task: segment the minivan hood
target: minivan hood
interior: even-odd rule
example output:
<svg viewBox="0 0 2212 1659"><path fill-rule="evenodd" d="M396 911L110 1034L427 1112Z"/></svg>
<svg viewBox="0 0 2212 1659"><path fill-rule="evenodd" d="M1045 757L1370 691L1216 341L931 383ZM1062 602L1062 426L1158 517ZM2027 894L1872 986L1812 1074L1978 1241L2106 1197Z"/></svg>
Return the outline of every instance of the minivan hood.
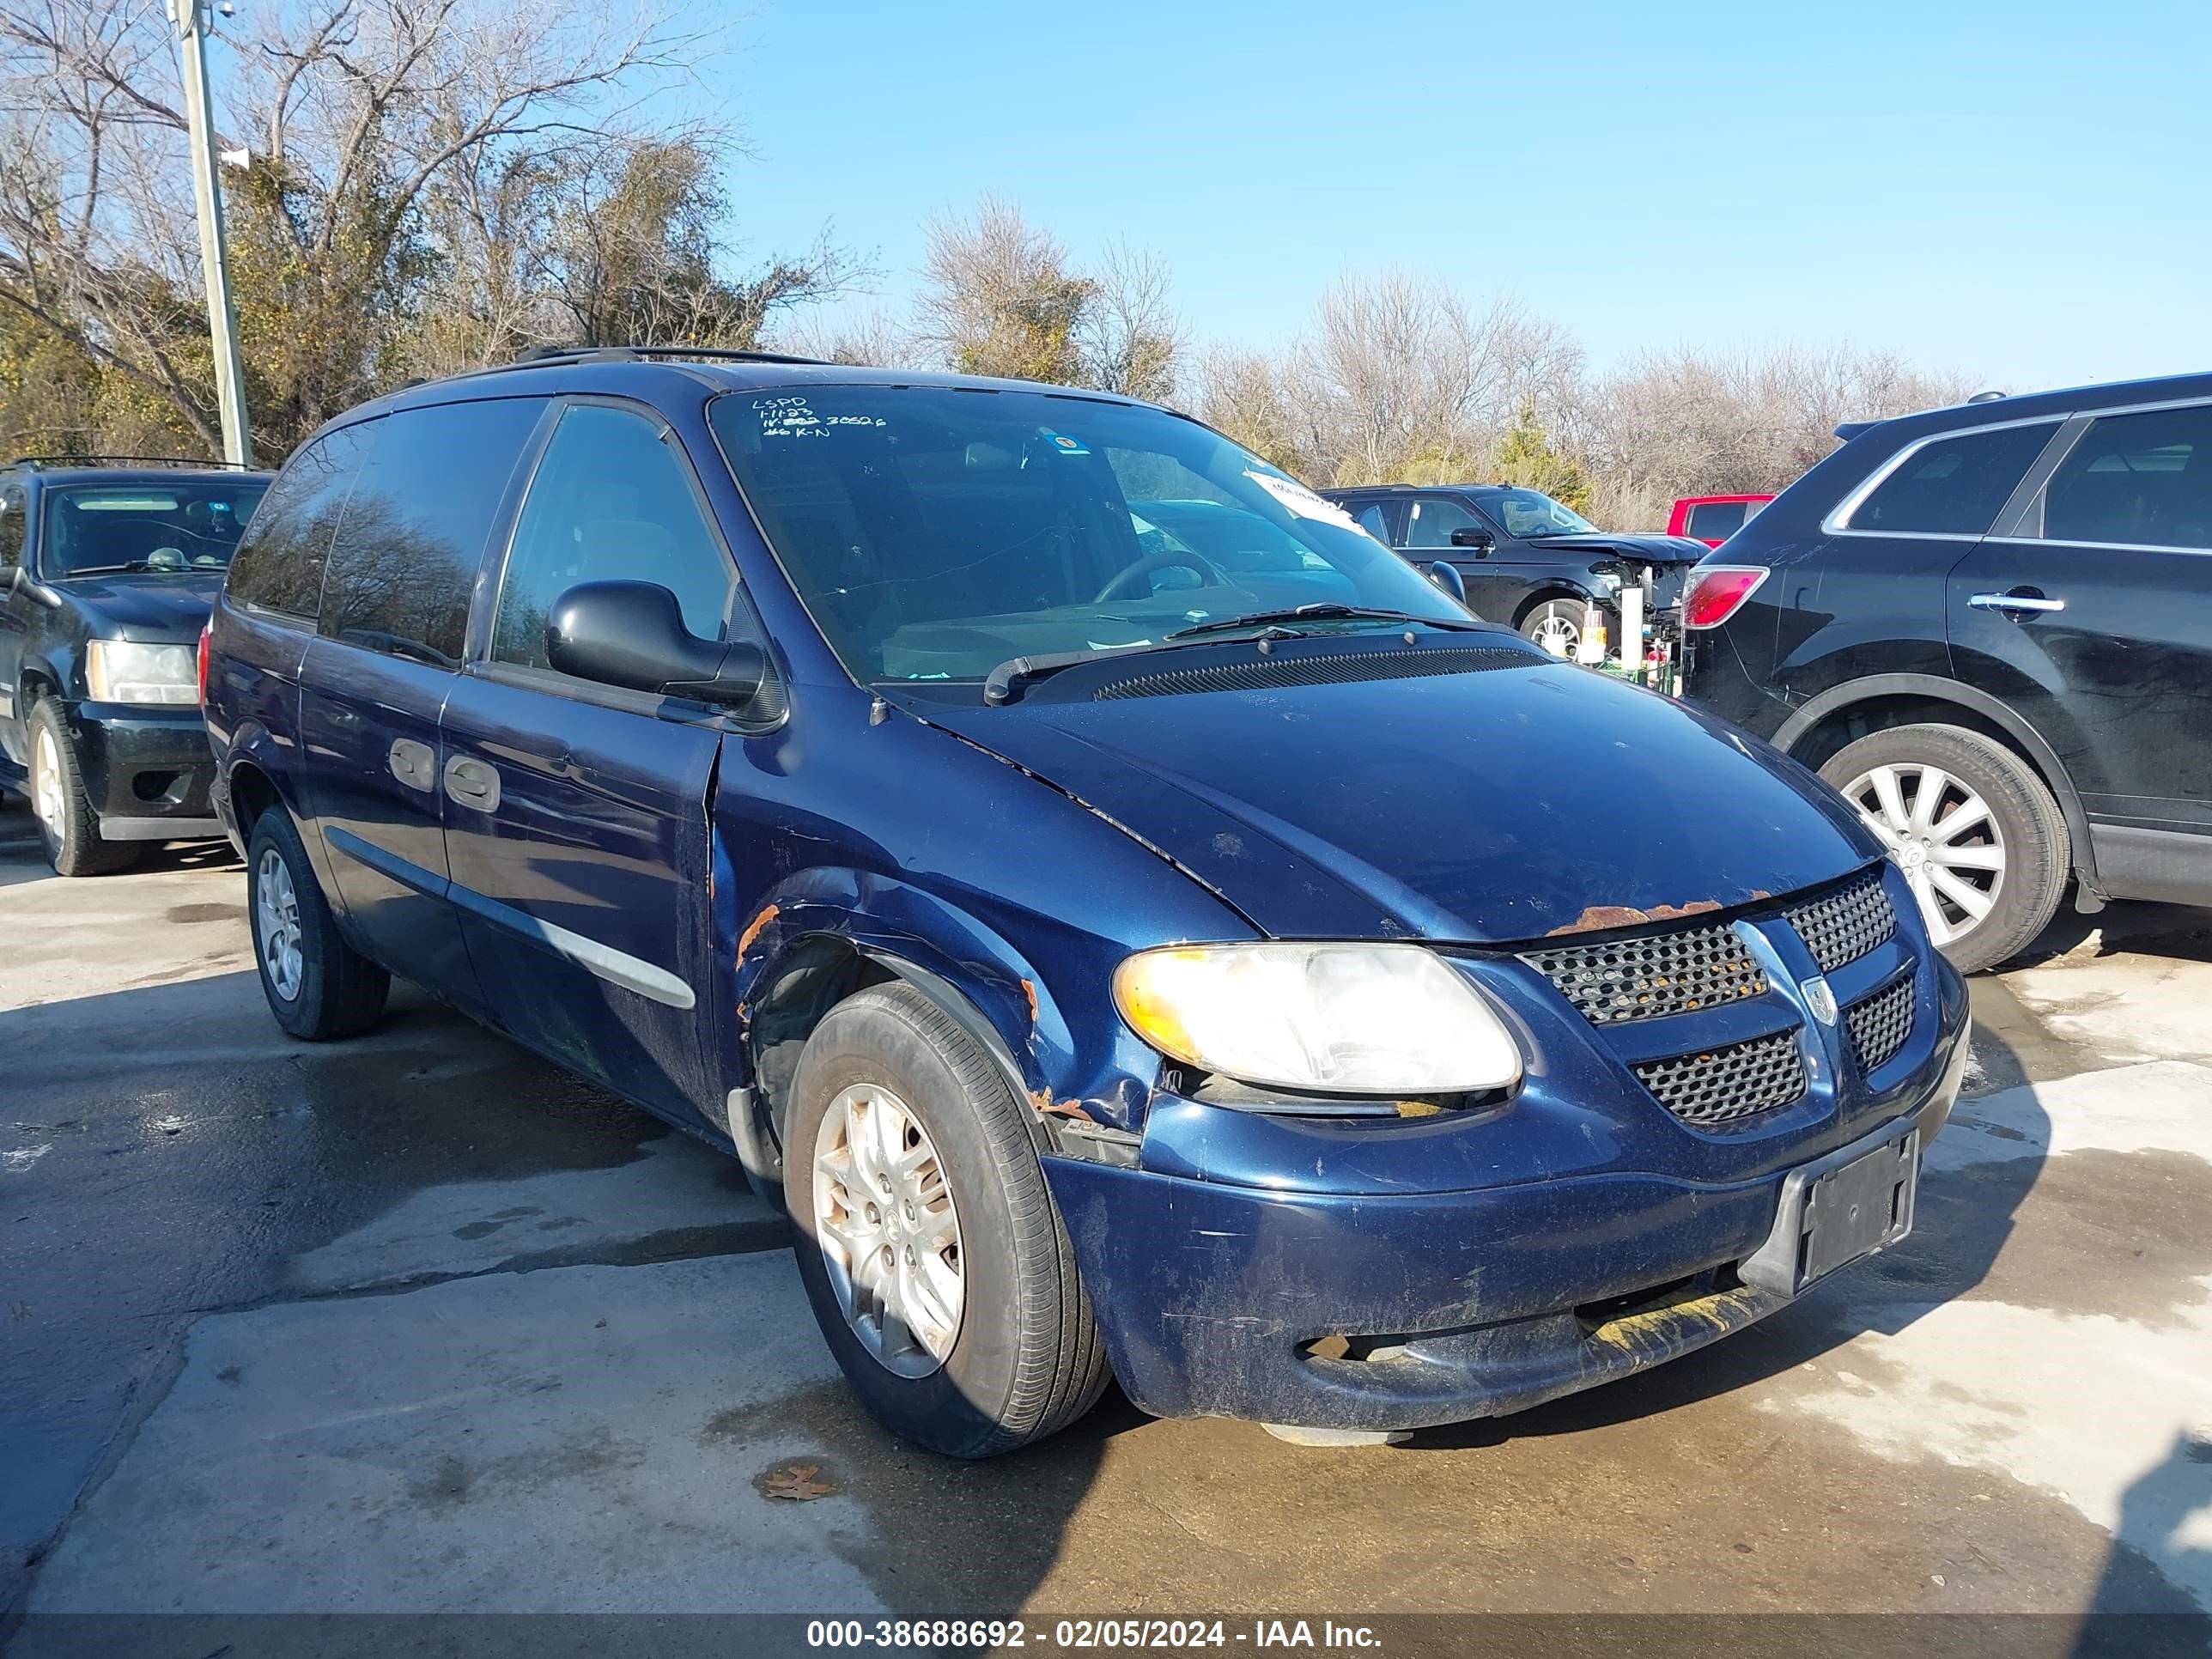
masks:
<svg viewBox="0 0 2212 1659"><path fill-rule="evenodd" d="M128 637L155 642L189 642L197 639L224 580L222 572L171 574L131 573L62 580L53 586L94 617L123 630Z"/></svg>
<svg viewBox="0 0 2212 1659"><path fill-rule="evenodd" d="M1002 708L912 703L915 712L1071 794L1189 871L1273 937L1419 938L1470 943L1516 942L1747 902L1820 884L1869 863L1880 850L1846 806L1795 763L1712 718L1572 665L1546 660L1528 667L1261 690L1220 690L1105 701L1054 696L1054 682Z"/></svg>

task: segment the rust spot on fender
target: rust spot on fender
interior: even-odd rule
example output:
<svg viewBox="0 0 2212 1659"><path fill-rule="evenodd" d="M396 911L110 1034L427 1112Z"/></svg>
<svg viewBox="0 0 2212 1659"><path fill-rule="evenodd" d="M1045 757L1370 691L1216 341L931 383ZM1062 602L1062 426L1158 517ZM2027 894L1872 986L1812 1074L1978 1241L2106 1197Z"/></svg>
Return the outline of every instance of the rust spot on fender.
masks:
<svg viewBox="0 0 2212 1659"><path fill-rule="evenodd" d="M772 903L763 909L753 920L742 934L738 943L737 954L740 959L745 956L765 927L778 915L780 907Z"/></svg>
<svg viewBox="0 0 2212 1659"><path fill-rule="evenodd" d="M1625 906L1590 906L1574 922L1550 930L1546 937L1556 937L1638 925L1649 922L1680 919L1722 908L1717 900L1699 899L1679 907L1662 903L1647 910Z"/></svg>
<svg viewBox="0 0 2212 1659"><path fill-rule="evenodd" d="M1029 1097L1034 1108L1042 1114L1078 1119L1087 1119L1089 1115L1082 1109L1079 1103L1073 1100L1056 1103L1048 1090L1030 1091Z"/></svg>
<svg viewBox="0 0 2212 1659"><path fill-rule="evenodd" d="M1034 1027L1038 1017L1039 1005L1036 987L1030 980L1023 977L1020 983L1027 1006L1030 1022Z"/></svg>

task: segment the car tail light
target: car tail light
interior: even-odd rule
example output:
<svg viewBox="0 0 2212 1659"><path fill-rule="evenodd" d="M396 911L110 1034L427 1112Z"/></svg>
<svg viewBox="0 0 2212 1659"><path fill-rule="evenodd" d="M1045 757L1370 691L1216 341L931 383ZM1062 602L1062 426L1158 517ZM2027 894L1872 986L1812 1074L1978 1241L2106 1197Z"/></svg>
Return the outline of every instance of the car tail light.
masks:
<svg viewBox="0 0 2212 1659"><path fill-rule="evenodd" d="M1718 627L1734 615L1771 574L1767 567L1702 564L1692 568L1687 580L1681 605L1681 622L1685 629L1700 629Z"/></svg>
<svg viewBox="0 0 2212 1659"><path fill-rule="evenodd" d="M204 624L198 642L197 657L198 700L204 708L207 699L212 618Z"/></svg>

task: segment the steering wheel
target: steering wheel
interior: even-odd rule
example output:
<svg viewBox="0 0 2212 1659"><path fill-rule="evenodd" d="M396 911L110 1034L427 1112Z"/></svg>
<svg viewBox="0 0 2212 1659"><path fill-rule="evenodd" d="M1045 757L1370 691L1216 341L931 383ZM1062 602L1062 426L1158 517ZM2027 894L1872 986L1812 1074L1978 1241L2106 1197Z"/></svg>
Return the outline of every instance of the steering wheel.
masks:
<svg viewBox="0 0 2212 1659"><path fill-rule="evenodd" d="M1163 550L1141 556L1112 576L1094 596L1093 604L1100 604L1124 597L1139 579L1161 568L1183 568L1195 571L1201 578L1200 586L1224 586L1231 585L1226 573L1200 556L1188 550Z"/></svg>

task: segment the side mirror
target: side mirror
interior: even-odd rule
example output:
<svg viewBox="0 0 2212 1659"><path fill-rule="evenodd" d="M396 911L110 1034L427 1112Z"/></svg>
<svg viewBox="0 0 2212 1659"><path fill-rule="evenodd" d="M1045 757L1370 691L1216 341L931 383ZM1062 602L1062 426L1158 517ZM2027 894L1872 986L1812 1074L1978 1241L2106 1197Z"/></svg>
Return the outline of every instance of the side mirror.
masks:
<svg viewBox="0 0 2212 1659"><path fill-rule="evenodd" d="M1464 526L1453 530L1449 538L1451 546L1477 550L1479 555L1486 555L1494 544L1494 538L1488 531L1476 527Z"/></svg>
<svg viewBox="0 0 2212 1659"><path fill-rule="evenodd" d="M580 679L655 694L683 696L726 706L741 706L757 696L767 671L761 649L747 642L710 642L688 632L675 594L658 585L629 581L594 581L571 587L558 599L544 624L548 660L556 671Z"/></svg>
<svg viewBox="0 0 2212 1659"><path fill-rule="evenodd" d="M1466 605L1466 592L1463 580L1459 572L1449 563L1440 561L1431 564L1427 574L1432 583L1461 605Z"/></svg>

